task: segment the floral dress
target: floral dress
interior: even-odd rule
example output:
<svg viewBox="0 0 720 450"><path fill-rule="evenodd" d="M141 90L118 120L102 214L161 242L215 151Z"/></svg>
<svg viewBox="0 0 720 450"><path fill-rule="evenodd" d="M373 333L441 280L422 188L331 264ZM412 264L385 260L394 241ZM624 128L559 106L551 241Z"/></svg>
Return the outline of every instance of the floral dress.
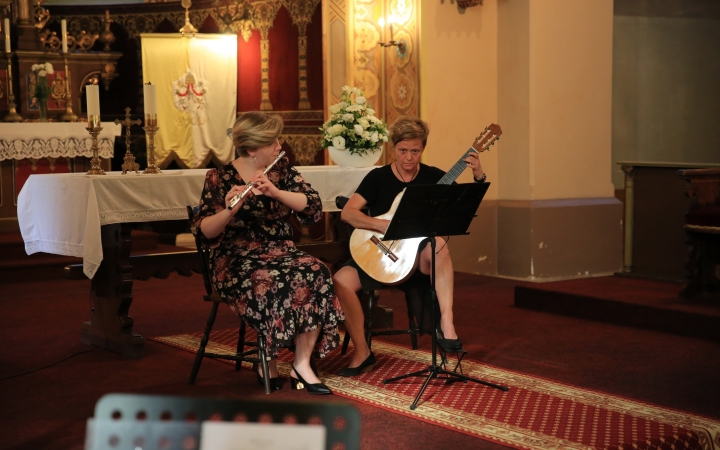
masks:
<svg viewBox="0 0 720 450"><path fill-rule="evenodd" d="M210 248L210 274L214 289L234 312L266 338L268 357L274 358L279 348L291 346L296 335L322 328L316 349L321 358L339 345L337 325L344 317L333 287L329 270L321 261L295 247L288 218L294 212L301 223L312 224L322 218L322 204L318 194L289 163L287 158L282 158L266 176L281 190L304 193L307 198L307 206L302 212L295 212L282 203L263 195L248 197L220 235L212 239L202 238ZM201 233L200 220L225 209L225 195L233 186L246 184L231 163L220 168L208 170L200 203L200 209L193 222L193 233Z"/></svg>

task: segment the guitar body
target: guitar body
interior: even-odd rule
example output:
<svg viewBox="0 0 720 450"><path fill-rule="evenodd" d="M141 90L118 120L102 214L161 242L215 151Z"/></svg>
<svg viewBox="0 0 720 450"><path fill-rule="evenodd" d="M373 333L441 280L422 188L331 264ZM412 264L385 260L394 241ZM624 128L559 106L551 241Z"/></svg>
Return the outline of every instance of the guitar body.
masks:
<svg viewBox="0 0 720 450"><path fill-rule="evenodd" d="M423 238L416 238L391 241L382 241L383 235L373 231L362 229L355 229L351 235L349 244L351 253L358 266L374 279L384 284L392 285L401 283L411 276L418 263L418 247ZM393 218L404 192L404 191L396 196L389 211L382 215L375 218L390 220ZM373 237L377 238L381 244L388 248L397 259L391 258L382 248L372 241Z"/></svg>
<svg viewBox="0 0 720 450"><path fill-rule="evenodd" d="M382 235L372 231L361 229L355 229L350 238L350 251L358 266L374 279L382 283L391 285L401 283L411 276L418 263L418 247L423 238L416 238L393 241L384 241ZM502 133L501 128L495 124L491 124L474 140L473 144L446 174L441 179L438 184L452 184L468 165L464 160L470 152L479 153L486 150L497 141ZM396 196L388 212L375 218L392 220L403 196L404 191Z"/></svg>

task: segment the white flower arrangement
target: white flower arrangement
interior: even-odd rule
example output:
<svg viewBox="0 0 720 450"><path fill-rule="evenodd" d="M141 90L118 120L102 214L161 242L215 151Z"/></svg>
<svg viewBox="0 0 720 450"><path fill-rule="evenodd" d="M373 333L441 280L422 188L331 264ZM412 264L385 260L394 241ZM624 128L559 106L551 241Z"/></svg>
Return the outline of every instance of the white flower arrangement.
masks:
<svg viewBox="0 0 720 450"><path fill-rule="evenodd" d="M49 74L53 74L54 70L52 64L48 62L45 63L32 65L31 70L37 73L38 76L43 77L47 76Z"/></svg>
<svg viewBox="0 0 720 450"><path fill-rule="evenodd" d="M46 100L50 96L51 88L48 84L47 75L55 73L51 63L47 62L45 63L32 65L31 70L36 73L36 80L34 96L37 98Z"/></svg>
<svg viewBox="0 0 720 450"><path fill-rule="evenodd" d="M339 150L348 150L350 154L356 154L360 155L380 150L382 144L388 141L388 130L382 120L375 116L375 111L367 105L367 101L361 90L355 87L343 86L342 91L342 101L329 107L330 117L320 129L323 133L322 147L326 148L331 146Z"/></svg>

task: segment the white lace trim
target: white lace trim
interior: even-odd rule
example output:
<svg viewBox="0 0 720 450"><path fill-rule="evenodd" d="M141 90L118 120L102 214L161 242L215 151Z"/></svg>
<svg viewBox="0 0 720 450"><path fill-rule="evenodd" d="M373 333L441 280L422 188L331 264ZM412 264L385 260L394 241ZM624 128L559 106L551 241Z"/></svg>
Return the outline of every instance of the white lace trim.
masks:
<svg viewBox="0 0 720 450"><path fill-rule="evenodd" d="M74 137L41 139L42 138L20 139L6 139L0 138L0 161L12 159L24 159L28 158L37 159L48 157L56 158L61 157L76 157L81 156L92 157L92 140L89 136L86 138L78 138ZM100 137L98 140L99 156L106 159L112 158L114 154L114 138Z"/></svg>
<svg viewBox="0 0 720 450"><path fill-rule="evenodd" d="M25 249L27 254L30 255L35 253L42 252L60 255L71 256L82 258L84 251L84 246L82 245L39 240L25 241Z"/></svg>
<svg viewBox="0 0 720 450"><path fill-rule="evenodd" d="M100 223L102 225L131 222L143 222L169 220L176 220L187 219L187 208L172 208L152 211L143 210L133 211L114 211L99 214Z"/></svg>

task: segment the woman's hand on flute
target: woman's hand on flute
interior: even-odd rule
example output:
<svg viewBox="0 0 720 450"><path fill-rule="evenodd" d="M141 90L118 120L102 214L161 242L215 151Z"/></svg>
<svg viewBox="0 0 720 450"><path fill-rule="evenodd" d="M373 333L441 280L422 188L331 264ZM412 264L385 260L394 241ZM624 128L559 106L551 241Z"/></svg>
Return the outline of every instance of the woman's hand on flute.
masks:
<svg viewBox="0 0 720 450"><path fill-rule="evenodd" d="M251 182L253 183L255 189L259 190L263 194L271 198L277 199L280 193L280 189L279 189L268 179L266 175L261 172L259 172L252 178Z"/></svg>
<svg viewBox="0 0 720 450"><path fill-rule="evenodd" d="M246 187L245 185L236 185L231 188L226 195L225 199L225 203L226 209L228 209L231 215L235 215L242 205L249 197L249 196L253 195L252 190L236 203L235 203L231 211L230 206L232 199L241 194L245 191Z"/></svg>

